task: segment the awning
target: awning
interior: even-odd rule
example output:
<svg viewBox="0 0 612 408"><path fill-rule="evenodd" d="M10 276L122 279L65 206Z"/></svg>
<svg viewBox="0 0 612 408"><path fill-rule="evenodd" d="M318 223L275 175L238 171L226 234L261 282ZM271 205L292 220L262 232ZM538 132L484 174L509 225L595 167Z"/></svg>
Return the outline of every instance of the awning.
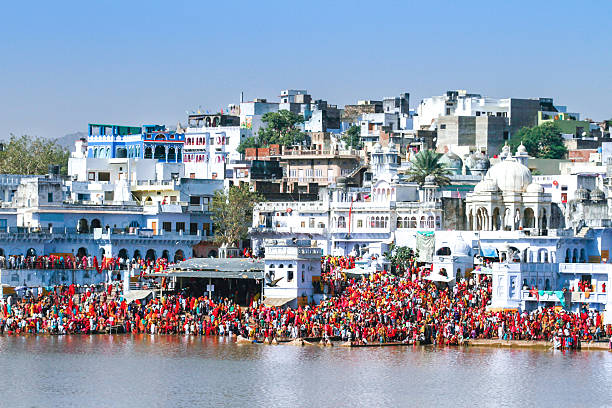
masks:
<svg viewBox="0 0 612 408"><path fill-rule="evenodd" d="M496 248L494 247L481 247L480 255L484 257L498 258L498 252Z"/></svg>
<svg viewBox="0 0 612 408"><path fill-rule="evenodd" d="M144 299L153 293L153 291L151 290L131 290L123 294L123 298L125 299L126 303L130 303L136 300L139 300Z"/></svg>
<svg viewBox="0 0 612 408"><path fill-rule="evenodd" d="M454 280L454 278L437 274L433 274L426 277L424 279L437 282L443 282L448 283Z"/></svg>
<svg viewBox="0 0 612 408"><path fill-rule="evenodd" d="M263 304L267 305L268 306L272 306L279 307L284 305L291 301L296 299L295 297L291 298L281 298L267 297L263 300Z"/></svg>
<svg viewBox="0 0 612 408"><path fill-rule="evenodd" d="M348 275L360 276L364 275L368 275L374 272L370 269L366 269L359 267L355 267L357 268L348 269L341 271L344 273Z"/></svg>
<svg viewBox="0 0 612 408"><path fill-rule="evenodd" d="M245 271L225 271L203 270L187 270L183 271L175 271L151 273L146 275L148 277L166 277L189 278L207 278L213 279L217 278L226 279L263 279L264 275L264 271L253 270Z"/></svg>
<svg viewBox="0 0 612 408"><path fill-rule="evenodd" d="M492 275L492 271L493 272L491 268L481 267L478 268L473 270L471 273L474 274L481 275L479 274L486 275Z"/></svg>

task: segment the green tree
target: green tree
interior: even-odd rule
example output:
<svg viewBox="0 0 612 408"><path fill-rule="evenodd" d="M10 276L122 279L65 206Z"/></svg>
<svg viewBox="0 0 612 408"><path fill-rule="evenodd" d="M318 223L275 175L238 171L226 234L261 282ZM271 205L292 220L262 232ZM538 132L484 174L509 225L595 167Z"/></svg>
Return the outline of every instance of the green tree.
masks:
<svg viewBox="0 0 612 408"><path fill-rule="evenodd" d="M238 150L240 153L244 153L245 149L251 147L267 147L273 144L278 144L286 147L301 144L308 139L307 135L298 128L298 125L304 122L304 116L285 110L281 110L277 112L271 112L265 113L262 117L262 121L266 124L259 131L257 138L253 137L247 138L239 145Z"/></svg>
<svg viewBox="0 0 612 408"><path fill-rule="evenodd" d="M391 263L391 267L397 274L402 274L408 270L414 261L416 256L416 252L411 248L404 246L398 246L394 243L392 243L387 251L382 255Z"/></svg>
<svg viewBox="0 0 612 408"><path fill-rule="evenodd" d="M26 135L19 137L11 134L9 141L4 144L4 148L0 153L0 173L9 174L24 174L28 175L43 174L47 174L49 165L55 164L60 166L60 173L65 175L67 172L67 166L70 153L55 141L39 137L33 137Z"/></svg>
<svg viewBox="0 0 612 408"><path fill-rule="evenodd" d="M406 173L408 177L409 181L416 182L420 185L423 185L427 176L432 174L435 178L435 181L438 186L450 185L450 180L449 176L452 174L451 170L447 168L445 164L440 162L442 155L432 150L422 150L413 157L410 162L410 166Z"/></svg>
<svg viewBox="0 0 612 408"><path fill-rule="evenodd" d="M360 136L361 130L360 126L354 125L348 129L342 137L342 139L345 143L347 147L351 147L355 149L362 149L363 143Z"/></svg>
<svg viewBox="0 0 612 408"><path fill-rule="evenodd" d="M554 159L562 159L567 153L567 149L564 144L561 134L557 126L552 122L547 122L539 126L531 127L523 127L513 135L509 143L514 152L517 148L522 142L530 156L539 158Z"/></svg>
<svg viewBox="0 0 612 408"><path fill-rule="evenodd" d="M241 185L239 186L232 186L227 190L219 190L215 192L211 205L212 218L215 234L215 243L219 245L238 246L240 240L247 237L248 229L252 223L253 209L254 205L263 200L258 194L249 190L249 185Z"/></svg>

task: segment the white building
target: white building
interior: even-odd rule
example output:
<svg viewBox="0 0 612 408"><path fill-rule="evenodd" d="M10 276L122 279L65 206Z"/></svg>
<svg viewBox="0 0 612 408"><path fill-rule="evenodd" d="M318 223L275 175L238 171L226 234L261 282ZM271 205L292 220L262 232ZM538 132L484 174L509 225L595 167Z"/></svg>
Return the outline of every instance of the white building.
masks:
<svg viewBox="0 0 612 408"><path fill-rule="evenodd" d="M284 239L277 240L266 240L264 244L265 248L265 270L264 303L280 306L285 304L295 309L298 305L304 305L312 301L315 294L314 285L320 279L321 271L321 260L322 252L320 248L313 247L310 240Z"/></svg>
<svg viewBox="0 0 612 408"><path fill-rule="evenodd" d="M225 179L230 161L240 161L240 155L237 150L241 142L252 134L251 129L240 126L240 118L236 116L217 114L195 114L189 116L189 127L180 130L185 133L185 141L183 153L183 161L185 165L185 175L190 178Z"/></svg>

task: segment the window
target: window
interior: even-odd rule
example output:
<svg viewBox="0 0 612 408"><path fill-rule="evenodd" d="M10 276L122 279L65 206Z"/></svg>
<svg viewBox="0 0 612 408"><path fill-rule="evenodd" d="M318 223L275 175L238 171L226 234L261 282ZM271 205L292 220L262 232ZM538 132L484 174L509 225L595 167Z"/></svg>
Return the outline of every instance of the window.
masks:
<svg viewBox="0 0 612 408"><path fill-rule="evenodd" d="M46 200L50 203L53 202L53 194L54 193L50 192L48 194L48 200Z"/></svg>
<svg viewBox="0 0 612 408"><path fill-rule="evenodd" d="M292 270L288 270L287 273L287 281L289 282L293 280L294 276L294 272Z"/></svg>
<svg viewBox="0 0 612 408"><path fill-rule="evenodd" d="M203 223L203 229L204 235L209 235L210 233L210 223Z"/></svg>
<svg viewBox="0 0 612 408"><path fill-rule="evenodd" d="M306 224L305 221L301 221L301 228L305 228Z"/></svg>
<svg viewBox="0 0 612 408"><path fill-rule="evenodd" d="M446 129L446 124L441 124L440 127L440 129Z"/></svg>
<svg viewBox="0 0 612 408"><path fill-rule="evenodd" d="M162 225L163 230L166 232L171 232L172 228L171 227L172 223L170 222L163 222Z"/></svg>
<svg viewBox="0 0 612 408"><path fill-rule="evenodd" d="M200 197L198 196L190 196L190 204L193 205L199 205L200 203Z"/></svg>
<svg viewBox="0 0 612 408"><path fill-rule="evenodd" d="M363 221L362 219L358 219L357 222L357 228L362 228L363 226Z"/></svg>
<svg viewBox="0 0 612 408"><path fill-rule="evenodd" d="M108 172L99 172L98 175L98 181L110 181L110 173Z"/></svg>
<svg viewBox="0 0 612 408"><path fill-rule="evenodd" d="M95 181L95 172L88 172L88 181Z"/></svg>
<svg viewBox="0 0 612 408"><path fill-rule="evenodd" d="M7 219L0 219L0 231L2 232L6 232L7 230Z"/></svg>
<svg viewBox="0 0 612 408"><path fill-rule="evenodd" d="M185 230L185 222L176 222L176 230L177 232L181 231L184 232Z"/></svg>
<svg viewBox="0 0 612 408"><path fill-rule="evenodd" d="M198 225L197 223L190 223L190 235L197 235Z"/></svg>

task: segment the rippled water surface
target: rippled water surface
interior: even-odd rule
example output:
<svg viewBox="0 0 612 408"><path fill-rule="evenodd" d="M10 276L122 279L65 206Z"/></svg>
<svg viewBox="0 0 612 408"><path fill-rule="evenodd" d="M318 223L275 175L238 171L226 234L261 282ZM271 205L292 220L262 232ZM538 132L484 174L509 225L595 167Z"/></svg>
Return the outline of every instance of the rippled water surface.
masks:
<svg viewBox="0 0 612 408"><path fill-rule="evenodd" d="M118 336L0 337L0 365L1 369L0 398L1 406L96 406L174 407L179 406L298 406L321 407L370 406L453 406L540 406L561 407L612 406L612 354L607 352L554 352L484 348L458 349L435 349L427 347L342 348L249 345L237 345L224 339L174 336Z"/></svg>

